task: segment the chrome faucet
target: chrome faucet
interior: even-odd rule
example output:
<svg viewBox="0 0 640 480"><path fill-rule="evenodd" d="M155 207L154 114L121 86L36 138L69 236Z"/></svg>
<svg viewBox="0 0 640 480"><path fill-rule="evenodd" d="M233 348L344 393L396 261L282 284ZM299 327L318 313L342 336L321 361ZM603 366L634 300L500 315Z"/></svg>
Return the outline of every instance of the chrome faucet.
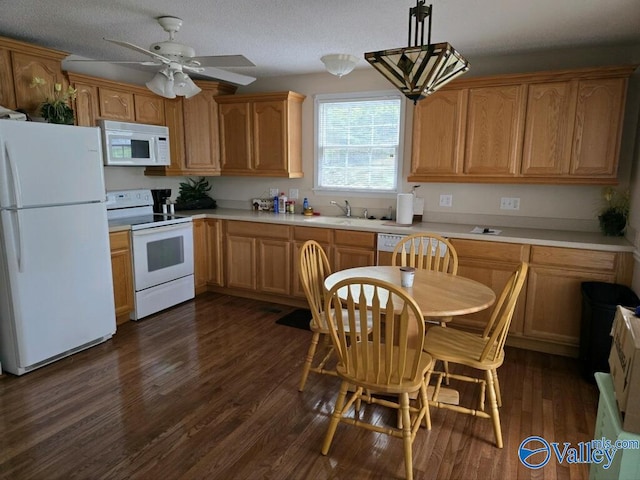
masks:
<svg viewBox="0 0 640 480"><path fill-rule="evenodd" d="M346 199L345 202L345 207L344 207L340 205L335 201L330 201L330 204L334 205L338 207L342 210L346 217L351 217L351 208L349 203Z"/></svg>

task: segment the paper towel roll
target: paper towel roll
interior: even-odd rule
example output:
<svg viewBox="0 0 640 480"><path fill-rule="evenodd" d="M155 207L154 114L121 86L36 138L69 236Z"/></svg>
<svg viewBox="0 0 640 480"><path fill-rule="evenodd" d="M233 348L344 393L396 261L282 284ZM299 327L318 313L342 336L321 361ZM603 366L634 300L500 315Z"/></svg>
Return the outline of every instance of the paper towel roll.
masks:
<svg viewBox="0 0 640 480"><path fill-rule="evenodd" d="M397 194L396 223L402 225L411 225L413 218L413 206L414 194Z"/></svg>

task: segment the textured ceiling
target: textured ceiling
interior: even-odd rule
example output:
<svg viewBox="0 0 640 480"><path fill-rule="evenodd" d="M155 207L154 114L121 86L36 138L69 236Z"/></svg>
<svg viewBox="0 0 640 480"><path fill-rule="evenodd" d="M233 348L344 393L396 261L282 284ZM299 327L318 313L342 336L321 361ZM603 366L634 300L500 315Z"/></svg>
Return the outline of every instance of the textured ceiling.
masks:
<svg viewBox="0 0 640 480"><path fill-rule="evenodd" d="M406 46L409 8L415 5L415 0L396 1L386 0L194 0L179 2L172 0L0 0L0 35L54 48L92 59L107 60L145 60L143 55L104 41L103 37L126 41L147 48L151 43L168 39L154 18L164 15L178 16L185 21L176 39L195 48L197 55L243 54L255 63L256 67L229 70L257 77L263 77L318 72L324 69L319 57L329 53L350 53L361 59L356 68L369 68L363 58L363 52ZM473 57L502 54L519 53L574 46L640 45L640 0L434 0L433 6L432 42L447 41L473 62Z"/></svg>

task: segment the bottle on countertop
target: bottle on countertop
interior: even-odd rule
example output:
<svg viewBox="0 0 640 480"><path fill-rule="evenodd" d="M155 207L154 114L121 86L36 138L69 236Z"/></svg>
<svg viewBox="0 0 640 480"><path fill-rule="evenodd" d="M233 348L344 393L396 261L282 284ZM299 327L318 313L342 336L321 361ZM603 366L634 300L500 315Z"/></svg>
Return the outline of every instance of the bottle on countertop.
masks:
<svg viewBox="0 0 640 480"><path fill-rule="evenodd" d="M307 197L305 197L303 201L303 210L307 210L309 207L309 203Z"/></svg>
<svg viewBox="0 0 640 480"><path fill-rule="evenodd" d="M287 202L287 198L284 192L281 192L279 199L279 207L278 211L281 213L288 213L286 208Z"/></svg>
<svg viewBox="0 0 640 480"><path fill-rule="evenodd" d="M274 196L273 203L273 209L274 213L279 213L279 200L278 196Z"/></svg>

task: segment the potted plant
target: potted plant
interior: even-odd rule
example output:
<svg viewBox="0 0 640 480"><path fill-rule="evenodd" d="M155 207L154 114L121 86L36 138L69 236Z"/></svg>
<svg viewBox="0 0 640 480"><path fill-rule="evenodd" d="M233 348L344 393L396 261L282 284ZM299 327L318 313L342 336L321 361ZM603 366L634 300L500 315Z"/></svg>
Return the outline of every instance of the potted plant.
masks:
<svg viewBox="0 0 640 480"><path fill-rule="evenodd" d="M176 200L176 210L215 209L217 205L215 200L208 196L207 192L209 192L212 188L204 177L202 177L198 180L188 178L186 182L180 183L179 194Z"/></svg>
<svg viewBox="0 0 640 480"><path fill-rule="evenodd" d="M628 190L620 192L610 187L603 189L603 195L606 205L601 211L598 217L602 234L609 236L623 236L626 228L630 207L630 194Z"/></svg>
<svg viewBox="0 0 640 480"><path fill-rule="evenodd" d="M40 115L49 123L70 125L74 124L74 113L72 108L68 102L76 98L77 91L70 86L65 90L62 89L62 84L58 83L54 84L51 94L47 95L43 90L47 82L41 77L34 76L30 86L32 88L36 88L43 93L45 99L40 107Z"/></svg>

